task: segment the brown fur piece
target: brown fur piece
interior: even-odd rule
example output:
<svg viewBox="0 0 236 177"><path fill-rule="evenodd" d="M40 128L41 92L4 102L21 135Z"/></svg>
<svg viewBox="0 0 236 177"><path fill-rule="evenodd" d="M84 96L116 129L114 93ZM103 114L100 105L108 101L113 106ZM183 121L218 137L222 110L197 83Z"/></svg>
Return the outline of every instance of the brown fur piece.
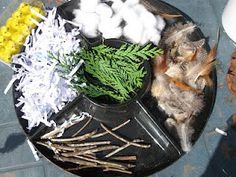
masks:
<svg viewBox="0 0 236 177"><path fill-rule="evenodd" d="M227 76L226 77L227 85L229 90L235 98L236 96L236 49L235 49L232 55L229 69L228 70Z"/></svg>
<svg viewBox="0 0 236 177"><path fill-rule="evenodd" d="M185 152L189 152L191 148L191 138L194 131L191 125L195 118L201 111L204 105L204 94L203 89L207 86L212 86L212 82L209 75L214 67L217 50L217 44L207 53L205 46L205 39L200 39L196 41L191 41L190 37L196 26L191 23L181 24L183 23L177 23L165 31L161 43L165 50L165 55L157 58L153 64L153 70L155 77L151 90L152 95L157 99L159 108L165 112L169 117L166 121L166 126L168 130L174 129L180 140L181 146ZM236 85L235 87L235 94L236 92Z"/></svg>

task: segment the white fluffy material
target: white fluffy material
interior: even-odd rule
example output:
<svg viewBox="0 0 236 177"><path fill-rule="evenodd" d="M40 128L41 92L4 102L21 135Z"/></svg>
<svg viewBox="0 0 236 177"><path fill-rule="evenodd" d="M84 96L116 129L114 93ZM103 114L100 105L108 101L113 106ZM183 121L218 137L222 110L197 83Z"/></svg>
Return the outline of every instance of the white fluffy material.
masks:
<svg viewBox="0 0 236 177"><path fill-rule="evenodd" d="M100 2L100 0L80 0L80 8L82 11L92 13L90 12L95 12L96 8Z"/></svg>
<svg viewBox="0 0 236 177"><path fill-rule="evenodd" d="M26 40L24 52L14 56L13 63L21 65L21 68L12 68L18 73L13 76L13 79L17 78L20 79L16 89L22 93L22 96L18 99L19 103L15 106L22 106L23 118L28 120L28 128L29 130L37 126L41 123L45 124L46 126L50 126L54 124L53 122L49 122L48 119L52 113L57 112L65 106L65 102L71 101L76 97L77 93L71 89L67 81L59 76L57 65L57 61L50 58L49 53L56 56L68 54L75 50L77 51L80 47L80 42L76 37L79 33L79 29L74 29L70 32L66 32L64 25L67 22L60 17L55 20L56 13L56 9L49 11L46 20L40 23L36 31L32 30L32 35Z"/></svg>
<svg viewBox="0 0 236 177"><path fill-rule="evenodd" d="M109 0L113 2L111 7L104 3L100 3L100 1L96 0L83 0L80 4L81 9L73 11L75 18L73 21L82 25L82 32L88 37L97 37L99 33L98 32L102 33L104 38L118 38L123 36L130 40L131 42L136 43L145 44L151 42L157 45L159 42L161 37L160 34L163 29L165 25L164 21L161 16L156 16L147 10L143 5L139 3L139 0L127 0L124 2L120 0ZM120 26L122 21L126 22L122 27ZM94 11L95 3L97 5ZM91 7L87 7L91 3Z"/></svg>

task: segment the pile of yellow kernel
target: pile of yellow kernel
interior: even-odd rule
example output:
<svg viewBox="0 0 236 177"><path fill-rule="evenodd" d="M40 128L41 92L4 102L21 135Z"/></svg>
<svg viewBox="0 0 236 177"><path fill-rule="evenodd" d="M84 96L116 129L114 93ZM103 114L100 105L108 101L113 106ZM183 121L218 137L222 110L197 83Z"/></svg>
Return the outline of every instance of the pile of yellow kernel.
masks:
<svg viewBox="0 0 236 177"><path fill-rule="evenodd" d="M0 59L4 61L3 62L7 63L11 63L11 57L15 54L19 53L24 43L26 38L30 33L32 29L36 26L32 19L38 21L40 20L38 16L36 16L34 12L44 15L44 11L40 8L39 7L35 7L25 3L21 3L19 7L18 8L7 21L5 25L0 28Z"/></svg>

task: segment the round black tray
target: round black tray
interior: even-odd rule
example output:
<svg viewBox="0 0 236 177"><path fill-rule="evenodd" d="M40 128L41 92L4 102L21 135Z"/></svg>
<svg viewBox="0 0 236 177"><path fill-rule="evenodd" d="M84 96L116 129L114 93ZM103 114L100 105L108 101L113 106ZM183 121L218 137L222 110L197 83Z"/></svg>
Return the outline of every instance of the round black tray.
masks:
<svg viewBox="0 0 236 177"><path fill-rule="evenodd" d="M166 118L165 114L159 110L156 100L151 95L149 90L143 96L133 101L132 105L126 104L119 107L115 106L99 105L97 103L83 95L81 95L72 102L67 104L65 108L57 114L55 114L49 119L51 119L58 123L63 122L69 114L80 111L86 111L93 115L95 119L92 122L84 131L84 133L89 132L99 127L99 121L104 122L109 127L114 127L127 119L131 119L131 123L116 132L119 134L130 139L140 138L151 145L151 149L140 149L130 148L121 153L126 154L132 154L137 155L138 159L134 171L134 175L126 175L112 172L110 173L96 169L75 171L73 173L80 176L101 177L130 176L145 176L161 170L174 162L184 154L179 145L179 140L171 136L164 127L164 122ZM27 129L27 121L21 118L22 114L21 107L15 107L16 113L20 123L26 135L32 142L38 150L42 154L50 161L65 170L76 166L72 164L64 162L63 163L54 159L52 151L35 143L44 134L51 129L42 125L29 131ZM211 74L211 77L213 81L213 87L204 89L205 97L205 106L196 119L198 119L194 124L194 133L192 139L193 144L197 141L212 111L214 105L216 93L216 70L214 69ZM146 0L149 4L153 12L157 14L164 13L168 14L183 15L177 18L166 21L168 26L178 22L192 21L187 15L170 5L161 1L153 0ZM70 12L76 7L77 1L73 0L64 4L58 8L60 14L64 14L65 17L73 18L73 14ZM205 37L204 36L199 28L191 36L192 40L198 40ZM17 104L17 100L21 95L21 93L15 90L18 81L15 81L13 91L14 103ZM68 137L79 129L80 125L73 127L62 136ZM107 136L107 139L114 140L111 136ZM106 119L102 119L103 115L106 115ZM206 49L209 50L209 46L206 45ZM126 110L125 114L123 110Z"/></svg>

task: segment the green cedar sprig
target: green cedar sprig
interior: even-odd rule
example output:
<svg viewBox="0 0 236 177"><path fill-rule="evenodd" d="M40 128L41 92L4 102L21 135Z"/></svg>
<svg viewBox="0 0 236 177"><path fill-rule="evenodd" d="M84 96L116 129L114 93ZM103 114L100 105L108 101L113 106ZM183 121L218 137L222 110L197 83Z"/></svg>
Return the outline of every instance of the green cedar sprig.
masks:
<svg viewBox="0 0 236 177"><path fill-rule="evenodd" d="M65 69L63 71L69 73L78 62L82 59L85 61L84 65L80 69L73 77L72 81L71 79L72 86L80 92L92 97L108 96L112 100L120 103L124 102L128 100L135 95L137 90L142 87L143 83L143 79L146 73L143 67L143 62L160 54L162 54L162 50L157 48L150 45L142 46L135 44L126 44L117 49L102 44L91 49L82 48L78 53L73 53L69 55L65 56L64 60L58 59L61 67ZM92 80L87 77L88 75Z"/></svg>

